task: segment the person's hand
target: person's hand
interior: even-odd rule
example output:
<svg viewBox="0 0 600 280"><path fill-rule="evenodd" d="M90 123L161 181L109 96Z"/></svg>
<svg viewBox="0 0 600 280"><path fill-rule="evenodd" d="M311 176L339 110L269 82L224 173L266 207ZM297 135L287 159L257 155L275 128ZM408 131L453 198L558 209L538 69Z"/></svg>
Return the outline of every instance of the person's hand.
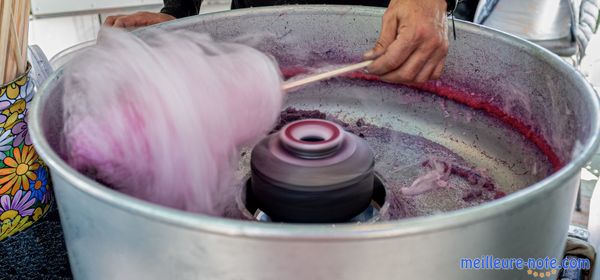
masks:
<svg viewBox="0 0 600 280"><path fill-rule="evenodd" d="M370 51L365 54L365 59L376 59L367 69L369 73L379 75L382 80L395 83L420 83L439 78L442 73L448 49L446 10L447 4L445 0L392 0L383 16L381 34L376 46Z"/></svg>
<svg viewBox="0 0 600 280"><path fill-rule="evenodd" d="M130 15L119 15L111 16L107 17L105 23L104 21L104 26L125 28L140 27L156 24L175 19L176 18L168 14L160 13L142 12L138 12Z"/></svg>

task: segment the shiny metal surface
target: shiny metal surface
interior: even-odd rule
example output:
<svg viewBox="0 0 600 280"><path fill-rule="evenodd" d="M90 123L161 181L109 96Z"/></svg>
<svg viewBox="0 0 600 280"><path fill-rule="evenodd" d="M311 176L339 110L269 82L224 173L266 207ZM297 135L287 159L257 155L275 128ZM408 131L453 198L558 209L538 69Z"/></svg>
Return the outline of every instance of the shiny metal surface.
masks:
<svg viewBox="0 0 600 280"><path fill-rule="evenodd" d="M359 225L296 225L238 221L192 214L162 207L123 195L75 172L60 158L61 110L60 69L51 77L36 98L30 112L30 132L39 153L52 170L52 176L73 272L77 279L440 279L530 279L525 271L462 271L459 266L460 258L490 255L501 257L561 257L579 180L579 171L599 145L598 101L591 88L578 73L547 51L509 35L465 23L457 22L458 40L452 41L444 81L457 86L469 86L470 91L500 100L507 111L535 124L567 165L545 179L528 171L536 164L535 148L522 144L522 137L507 127L499 125L481 112L473 111L471 120L444 114L467 110L464 106L403 88L334 81L309 87L289 96L288 104L300 108L315 108L327 112L337 112L340 118L350 120L362 118L371 123L421 135L447 147L475 165L490 171L490 175L512 195L476 207L424 217ZM209 32L221 39L233 38L247 33L270 33L283 46L275 47L267 39L255 41L259 48L269 48L284 66L334 58L350 62L375 43L383 9L336 6L292 6L234 11L190 18L153 27L171 30L183 28ZM284 55L288 53L306 53L308 49L311 54L303 57ZM523 184L532 186L517 191Z"/></svg>
<svg viewBox="0 0 600 280"><path fill-rule="evenodd" d="M475 22L483 23L486 26L498 29L518 36L530 40L538 41L549 40L557 40L563 38L571 38L571 25L575 24L572 20L571 14L572 8L570 0L545 0L531 1L507 0L497 1L494 7L485 19L482 18L482 13L487 1L485 0L480 2L475 18Z"/></svg>
<svg viewBox="0 0 600 280"><path fill-rule="evenodd" d="M95 45L96 40L91 40L93 41L88 41L77 44L66 49L61 51L52 57L49 61L50 66L54 69L58 69L72 59L73 59L77 52L85 49L91 46Z"/></svg>

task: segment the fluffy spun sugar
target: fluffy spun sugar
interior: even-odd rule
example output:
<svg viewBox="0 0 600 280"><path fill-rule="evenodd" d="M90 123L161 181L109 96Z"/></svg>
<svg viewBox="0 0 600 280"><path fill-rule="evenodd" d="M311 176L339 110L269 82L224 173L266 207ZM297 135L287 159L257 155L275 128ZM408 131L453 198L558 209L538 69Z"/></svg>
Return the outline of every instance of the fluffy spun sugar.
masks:
<svg viewBox="0 0 600 280"><path fill-rule="evenodd" d="M266 135L276 121L285 95L281 91L282 78L276 63L268 56L248 46L234 43L215 42L207 35L189 31L148 31L139 36L122 30L106 29L101 31L98 43L82 53L65 68L63 101L65 157L74 168L124 193L159 204L184 210L212 215L221 215L233 195L232 179L241 147L252 145Z"/></svg>

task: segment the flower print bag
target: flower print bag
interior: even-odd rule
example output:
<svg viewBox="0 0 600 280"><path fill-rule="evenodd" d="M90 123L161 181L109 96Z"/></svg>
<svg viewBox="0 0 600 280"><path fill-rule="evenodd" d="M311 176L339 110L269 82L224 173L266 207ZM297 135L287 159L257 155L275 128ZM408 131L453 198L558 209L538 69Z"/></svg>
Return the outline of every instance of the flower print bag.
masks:
<svg viewBox="0 0 600 280"><path fill-rule="evenodd" d="M52 193L50 189L50 181L48 168L36 153L28 133L26 116L29 104L34 94L34 86L29 74L32 67L28 67L26 73L6 84L0 86L0 226L0 242L28 228L45 215L48 211L52 203Z"/></svg>

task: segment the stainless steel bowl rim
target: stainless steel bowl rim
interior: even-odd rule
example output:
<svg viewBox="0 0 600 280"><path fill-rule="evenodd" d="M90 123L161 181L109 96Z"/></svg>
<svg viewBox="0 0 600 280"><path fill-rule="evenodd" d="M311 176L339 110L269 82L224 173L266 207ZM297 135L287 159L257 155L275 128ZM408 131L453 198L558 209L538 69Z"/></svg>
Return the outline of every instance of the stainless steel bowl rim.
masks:
<svg viewBox="0 0 600 280"><path fill-rule="evenodd" d="M562 168L550 176L528 187L497 200L461 210L429 216L368 224L349 225L345 224L335 225L324 224L316 225L263 223L228 219L187 212L165 207L134 198L111 189L79 173L71 167L54 152L43 135L41 120L43 111L41 106L46 98L45 89L51 87L52 82L60 77L62 66L43 85L34 99L29 114L29 132L38 152L54 173L58 173L78 190L96 199L125 211L137 214L148 219L200 231L221 235L240 236L248 238L269 239L279 239L300 242L304 240L339 242L346 240L359 239L392 238L465 226L498 215L506 215L514 211L528 207L528 202L540 194L552 191L580 172L579 166L585 165L595 152L600 141L600 126L596 115L590 121L590 139L582 148L580 154L575 156ZM483 33L515 46L538 57L553 66L571 79L584 85L588 93L594 93L593 89L580 73L554 54L527 41L500 31L460 21L455 22L461 28L477 34ZM383 14L384 9L380 8L327 5L303 5L301 6L267 7L231 11L202 15L205 19L222 17L225 13L228 17L237 16L258 16L271 14L275 11L283 13L308 14L348 11L355 15L371 16ZM600 102L595 94L588 101L593 110L600 112ZM174 27L192 19L184 19L162 24L157 28Z"/></svg>

